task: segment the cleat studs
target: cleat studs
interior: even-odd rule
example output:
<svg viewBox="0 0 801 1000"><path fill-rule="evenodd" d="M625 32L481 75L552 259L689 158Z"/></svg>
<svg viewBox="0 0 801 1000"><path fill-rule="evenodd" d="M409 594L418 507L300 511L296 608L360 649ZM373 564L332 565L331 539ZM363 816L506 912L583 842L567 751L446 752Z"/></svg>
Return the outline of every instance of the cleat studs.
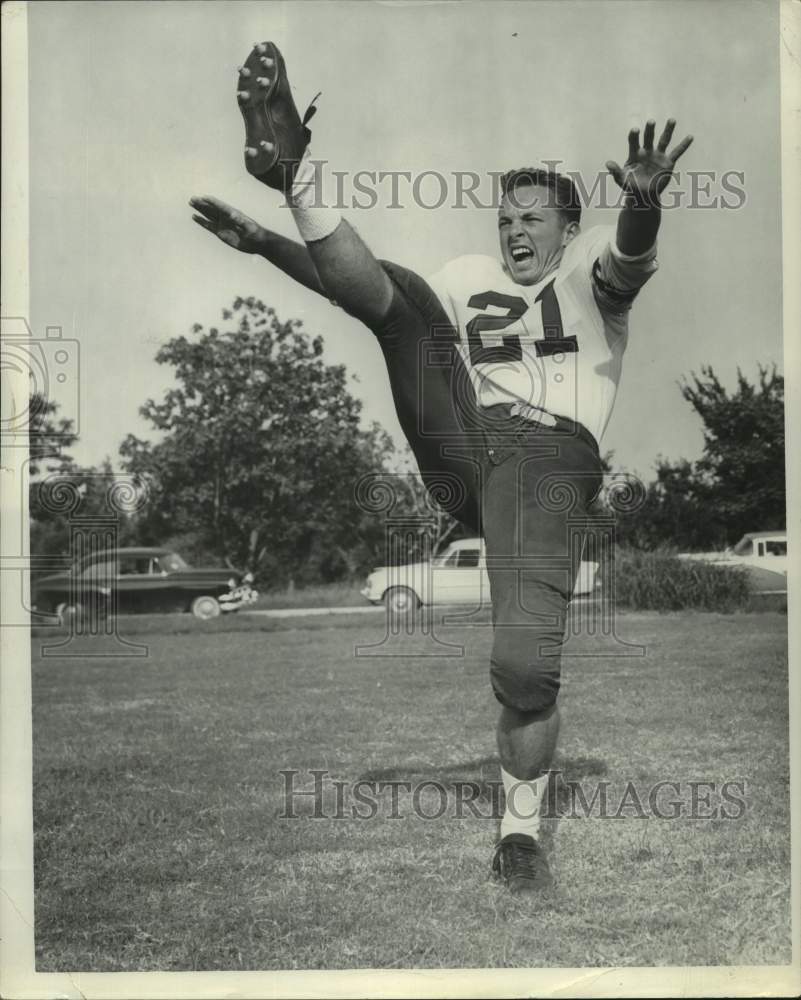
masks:
<svg viewBox="0 0 801 1000"><path fill-rule="evenodd" d="M255 48L259 54L263 54L267 52L267 46L263 43L255 43Z"/></svg>
<svg viewBox="0 0 801 1000"><path fill-rule="evenodd" d="M248 158L253 158L257 156L257 150L251 147L245 147L245 153Z"/></svg>
<svg viewBox="0 0 801 1000"><path fill-rule="evenodd" d="M273 151L275 147L273 143L263 140L259 144L265 151L269 153Z"/></svg>
<svg viewBox="0 0 801 1000"><path fill-rule="evenodd" d="M237 96L240 101L245 101L249 99L250 95L249 91L238 91Z"/></svg>
<svg viewBox="0 0 801 1000"><path fill-rule="evenodd" d="M274 59L264 56L259 60L265 67L270 68L274 65Z"/></svg>
<svg viewBox="0 0 801 1000"><path fill-rule="evenodd" d="M250 69L243 66L239 66L238 69L239 74L245 78L250 77L251 73Z"/></svg>
<svg viewBox="0 0 801 1000"><path fill-rule="evenodd" d="M265 77L258 77L256 82L262 87L267 87L271 84L269 78Z"/></svg>

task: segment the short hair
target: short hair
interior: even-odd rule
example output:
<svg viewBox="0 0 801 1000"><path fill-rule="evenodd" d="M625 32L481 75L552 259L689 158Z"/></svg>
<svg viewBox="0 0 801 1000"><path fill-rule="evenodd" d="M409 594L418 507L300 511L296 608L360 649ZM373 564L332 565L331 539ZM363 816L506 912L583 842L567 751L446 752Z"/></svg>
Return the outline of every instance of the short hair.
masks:
<svg viewBox="0 0 801 1000"><path fill-rule="evenodd" d="M580 223L581 207L577 189L570 177L554 171L540 168L525 167L509 171L501 177L501 196L513 195L519 185L527 184L546 188L553 194L553 201L546 206L557 208L566 226L570 222Z"/></svg>

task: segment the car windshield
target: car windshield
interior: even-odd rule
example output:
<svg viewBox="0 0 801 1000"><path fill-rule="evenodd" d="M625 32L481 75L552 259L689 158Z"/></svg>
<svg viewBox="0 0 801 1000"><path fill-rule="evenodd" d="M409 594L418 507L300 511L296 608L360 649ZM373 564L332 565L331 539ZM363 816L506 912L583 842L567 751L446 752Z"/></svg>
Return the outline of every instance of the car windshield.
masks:
<svg viewBox="0 0 801 1000"><path fill-rule="evenodd" d="M160 555L158 560L160 568L169 572L176 572L189 569L189 566L183 558L177 553L173 552L168 554Z"/></svg>

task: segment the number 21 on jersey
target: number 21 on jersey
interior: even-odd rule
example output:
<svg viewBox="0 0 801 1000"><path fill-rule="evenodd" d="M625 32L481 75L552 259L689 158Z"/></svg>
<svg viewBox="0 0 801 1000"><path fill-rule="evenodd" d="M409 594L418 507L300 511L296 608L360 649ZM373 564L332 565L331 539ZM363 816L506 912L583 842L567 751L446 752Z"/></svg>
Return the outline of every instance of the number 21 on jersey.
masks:
<svg viewBox="0 0 801 1000"><path fill-rule="evenodd" d="M474 294L468 301L468 307L482 310L492 307L507 310L505 315L481 313L470 320L466 328L471 364L475 366L492 363L522 361L523 353L519 334L511 332L503 337L501 343L485 346L481 334L497 334L517 323L529 309L529 304L524 298L491 291ZM540 303L543 337L531 341L538 358L578 352L577 337L564 335L561 311L552 279L536 296L535 303Z"/></svg>

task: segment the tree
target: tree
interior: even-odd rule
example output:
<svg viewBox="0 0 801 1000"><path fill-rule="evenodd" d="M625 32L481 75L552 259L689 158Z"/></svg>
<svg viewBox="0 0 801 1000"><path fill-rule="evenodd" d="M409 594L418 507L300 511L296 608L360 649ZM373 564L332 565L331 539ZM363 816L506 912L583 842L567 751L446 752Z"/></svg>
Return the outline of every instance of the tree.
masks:
<svg viewBox="0 0 801 1000"><path fill-rule="evenodd" d="M73 422L66 418L57 418L58 405L36 392L30 397L29 448L29 517L30 529L29 546L31 555L65 556L69 553L70 533L67 514L49 502L42 490L42 483L45 477L54 474L72 479L78 472L76 464L67 451L77 440Z"/></svg>
<svg viewBox="0 0 801 1000"><path fill-rule="evenodd" d="M79 466L68 451L78 439L72 419L57 417L58 405L39 394L34 394L30 399L29 450L29 487L30 553L36 556L69 556L71 536L70 516L73 512L69 498L79 497L79 504L74 511L85 517L95 514L106 516L114 512L108 505L108 491L116 476L107 457L99 468ZM122 516L119 526L119 536L121 544L130 538L130 521Z"/></svg>
<svg viewBox="0 0 801 1000"><path fill-rule="evenodd" d="M357 554L363 519L354 495L355 485L365 473L383 468L393 444L377 426L365 431L359 425L361 403L350 395L345 368L322 362L323 339L306 335L299 320L280 321L274 310L255 298L238 298L223 315L229 329L193 327L194 338L175 337L158 350L156 361L174 366L176 383L159 402L149 399L140 411L163 436L156 444L129 435L120 447L126 470L149 479L152 500L138 524L142 541L163 541L178 536L194 539L193 550L259 572L260 578L277 582L335 578L355 572L368 557L369 542L361 556Z"/></svg>
<svg viewBox="0 0 801 1000"><path fill-rule="evenodd" d="M685 383L682 387L682 395L693 407L704 423L704 454L696 465L697 475L706 484L705 499L714 505L719 522L726 527L728 541L736 541L744 532L757 529L772 530L784 528L786 521L784 422L784 380L773 366L772 370L759 366L759 385L751 385L738 368L736 391L729 396L710 366L702 368L702 379L693 374L693 384Z"/></svg>
<svg viewBox="0 0 801 1000"><path fill-rule="evenodd" d="M709 485L698 473L693 463L683 459L673 463L659 458L656 467L656 478L643 490L642 505L629 514L617 512L617 538L620 543L639 549L650 550L665 546L688 550L714 549L726 544L726 534L713 509L703 498Z"/></svg>
<svg viewBox="0 0 801 1000"><path fill-rule="evenodd" d="M618 527L620 540L647 549L666 544L683 549L716 549L732 544L747 531L785 528L784 381L777 371L760 366L758 383L752 386L738 368L736 390L728 393L710 366L703 366L700 376L694 373L680 387L683 398L688 401L704 423L704 445L702 457L694 463L684 459L674 462L658 459L656 479L647 487L645 501L638 511L620 518Z"/></svg>
<svg viewBox="0 0 801 1000"><path fill-rule="evenodd" d="M74 429L74 422L67 418L56 418L58 404L49 400L40 393L33 393L30 398L29 408L30 420L28 429L29 441L29 474L32 479L37 477L44 471L51 472L74 467L74 462L67 450L74 445L78 437Z"/></svg>

